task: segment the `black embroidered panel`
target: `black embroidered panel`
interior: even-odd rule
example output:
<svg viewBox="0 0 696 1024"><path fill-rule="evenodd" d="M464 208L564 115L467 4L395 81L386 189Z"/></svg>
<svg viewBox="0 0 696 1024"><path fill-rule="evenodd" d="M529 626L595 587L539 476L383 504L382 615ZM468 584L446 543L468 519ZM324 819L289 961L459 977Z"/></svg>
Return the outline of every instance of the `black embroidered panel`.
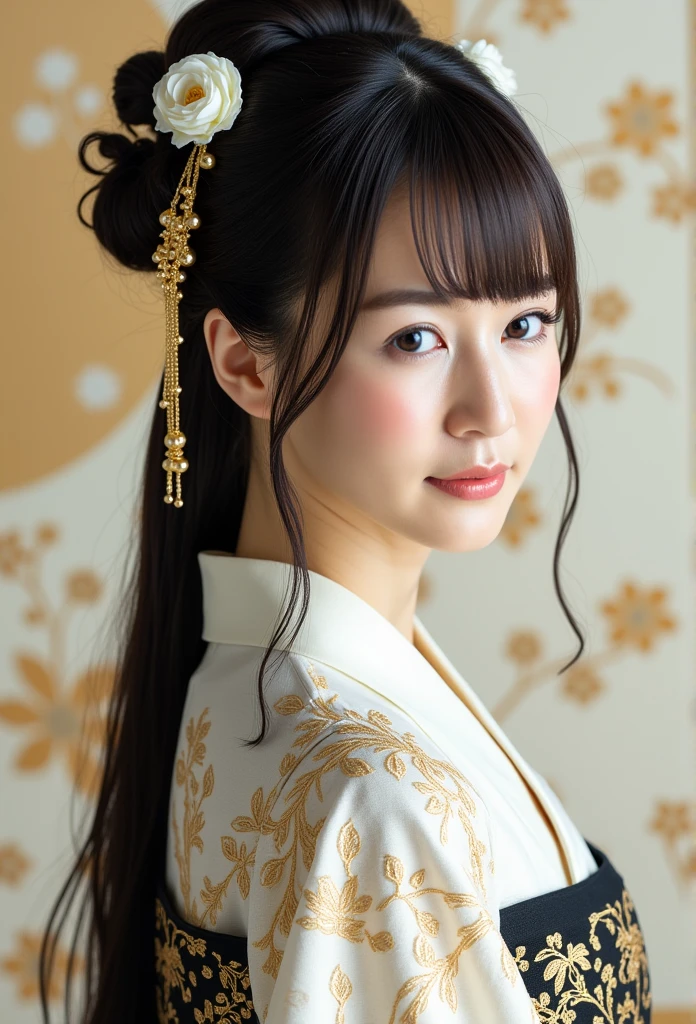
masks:
<svg viewBox="0 0 696 1024"><path fill-rule="evenodd" d="M650 978L643 937L633 903L619 874L601 851L589 844L599 870L580 882L505 908L500 912L502 936L514 957L542 1024L651 1024ZM244 1024L260 1024L253 1005L249 976L246 938L218 933L191 925L178 915L168 897L163 880L157 888L155 932L156 999L159 1024Z"/></svg>
<svg viewBox="0 0 696 1024"><path fill-rule="evenodd" d="M623 1024L651 1024L650 979L644 941L635 909L622 878L602 851L588 843L599 869L579 883L502 909L500 931L517 963L542 1024L591 1024L609 1022Z"/></svg>
<svg viewBox="0 0 696 1024"><path fill-rule="evenodd" d="M159 881L155 904L155 943L156 1003L159 1024L203 1024L208 1021L217 1024L259 1024L251 996L246 937L230 936L199 928L188 923L175 911L168 897L164 884Z"/></svg>

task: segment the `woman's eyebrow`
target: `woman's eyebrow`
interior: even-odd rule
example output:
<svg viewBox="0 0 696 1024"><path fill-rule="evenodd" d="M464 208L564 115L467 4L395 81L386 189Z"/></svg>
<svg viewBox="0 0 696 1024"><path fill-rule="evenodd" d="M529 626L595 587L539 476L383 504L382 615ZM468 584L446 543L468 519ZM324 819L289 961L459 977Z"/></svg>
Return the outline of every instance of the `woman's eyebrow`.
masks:
<svg viewBox="0 0 696 1024"><path fill-rule="evenodd" d="M361 312L375 311L402 305L417 304L425 304L433 306L448 306L454 304L455 298L451 296L441 296L428 289L406 288L404 289L392 289L376 295L362 303L360 307ZM550 279L541 279L538 291L525 296L520 296L519 301L541 295L554 290L554 282Z"/></svg>

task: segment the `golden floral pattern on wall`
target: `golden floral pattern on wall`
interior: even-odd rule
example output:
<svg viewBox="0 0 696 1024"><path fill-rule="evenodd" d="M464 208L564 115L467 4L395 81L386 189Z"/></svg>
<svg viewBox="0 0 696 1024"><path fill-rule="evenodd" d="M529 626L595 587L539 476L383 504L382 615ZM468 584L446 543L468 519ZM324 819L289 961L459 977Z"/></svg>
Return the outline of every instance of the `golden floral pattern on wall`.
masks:
<svg viewBox="0 0 696 1024"><path fill-rule="evenodd" d="M43 559L47 548L58 540L58 529L53 523L42 523L35 529L32 543L26 544L17 529L0 534L0 576L17 584L29 599L23 610L24 623L46 632L47 654L15 650L13 654L16 675L23 689L21 696L5 694L0 701L0 722L22 733L24 741L15 758L14 765L19 772L30 772L45 768L57 757L66 764L71 782L86 796L93 797L98 787L100 772L99 760L104 740L107 706L113 683L113 666L96 664L70 678L66 648L71 617L77 606L96 603L102 595L103 583L90 569L74 569L65 577L63 598L56 608L50 600L42 579Z"/></svg>
<svg viewBox="0 0 696 1024"><path fill-rule="evenodd" d="M520 22L535 30L542 36L550 36L560 25L568 23L572 17L571 8L567 0L517 0L511 16L517 16ZM465 17L458 34L473 40L483 37L489 42L500 45L500 33L491 28L489 19L502 4L502 0L480 0L472 12L464 11Z"/></svg>
<svg viewBox="0 0 696 1024"><path fill-rule="evenodd" d="M42 937L41 932L22 929L15 934L14 951L0 959L0 972L14 982L17 998L22 1001L38 1001L39 988L38 960ZM62 999L66 981L69 953L61 944L55 946L55 959L48 989L48 997L52 1002ZM71 970L71 981L74 982L84 970L85 962L79 954L75 954Z"/></svg>
<svg viewBox="0 0 696 1024"><path fill-rule="evenodd" d="M642 587L633 580L624 580L615 597L599 602L606 632L605 647L594 654L583 656L558 678L557 673L567 662L567 657L550 659L544 657L545 646L538 630L517 630L508 636L504 650L505 657L517 667L517 676L512 685L491 711L500 723L508 718L526 698L546 683L557 682L561 696L582 706L598 698L607 687L607 678L602 671L628 652L651 653L664 634L673 634L680 622L666 607L668 592L665 587Z"/></svg>
<svg viewBox="0 0 696 1024"><path fill-rule="evenodd" d="M578 142L549 156L557 169L579 160L583 169L585 193L591 198L603 200L614 200L622 190L622 180L618 169L613 162L607 160L610 154L626 150L634 153L639 159L652 161L660 167L667 180L652 187L652 204L646 209L649 214L673 224L681 224L695 208L694 183L664 145L682 132L673 112L675 96L671 90L655 88L633 78L627 83L623 96L604 105L608 123L608 132L604 139ZM602 163L585 166L585 159L603 157Z"/></svg>
<svg viewBox="0 0 696 1024"><path fill-rule="evenodd" d="M696 885L696 801L675 801L663 800L656 805L653 817L649 823L650 830L661 838L668 863L680 888L687 889Z"/></svg>
<svg viewBox="0 0 696 1024"><path fill-rule="evenodd" d="M680 135L682 129L674 114L675 95L671 90L656 88L636 78L627 81L623 96L604 103L608 132L604 139L580 142L549 156L557 167L576 160L582 161L585 193L590 198L605 202L615 200L623 190L624 180L618 167L610 158L614 151L630 150L642 159L652 159L660 165L666 176L666 181L652 187L652 204L648 209L650 215L676 225L683 223L696 210L696 185L665 148L664 143ZM521 21L546 36L571 19L571 8L562 0L522 0L518 15ZM472 39L483 37L499 46L504 45L500 33L491 28L488 22L501 0L482 0L465 20L461 34ZM584 160L599 158L603 159L586 167Z"/></svg>
<svg viewBox="0 0 696 1024"><path fill-rule="evenodd" d="M19 886L33 865L33 860L28 856L18 842L5 842L0 845L0 884L5 884L11 886Z"/></svg>
<svg viewBox="0 0 696 1024"><path fill-rule="evenodd" d="M589 302L585 316L586 324L582 332L579 356L567 381L567 392L576 403L585 402L593 391L600 393L606 399L616 399L622 394L622 385L619 377L621 373L640 377L650 382L666 397L672 397L675 391L673 383L665 373L649 362L630 356L616 356L606 351L587 356L585 349L596 337L599 331L616 329L629 317L631 307L628 298L617 288L609 286L596 293Z"/></svg>
<svg viewBox="0 0 696 1024"><path fill-rule="evenodd" d="M521 487L511 505L499 536L499 541L512 548L518 548L527 537L530 531L540 526L542 522L542 516L539 508L537 491L533 485L527 484Z"/></svg>

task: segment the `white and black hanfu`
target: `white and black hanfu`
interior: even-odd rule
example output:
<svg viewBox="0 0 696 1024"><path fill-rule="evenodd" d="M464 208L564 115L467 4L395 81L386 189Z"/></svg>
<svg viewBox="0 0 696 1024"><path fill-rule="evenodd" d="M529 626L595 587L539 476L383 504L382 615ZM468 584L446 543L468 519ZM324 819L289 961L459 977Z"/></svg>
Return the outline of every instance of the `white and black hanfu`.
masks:
<svg viewBox="0 0 696 1024"><path fill-rule="evenodd" d="M416 616L413 643L365 601L338 583L312 571L309 615L288 656L271 658L263 686L270 727L261 745L243 745L260 730L256 674L284 599L292 568L284 563L201 551L206 652L189 685L172 775L166 848L153 905L154 965L158 1020L175 1024L240 1024L527 1024L650 1024L650 982L645 947L635 908L618 871L599 849L586 842L545 780L528 765Z"/></svg>

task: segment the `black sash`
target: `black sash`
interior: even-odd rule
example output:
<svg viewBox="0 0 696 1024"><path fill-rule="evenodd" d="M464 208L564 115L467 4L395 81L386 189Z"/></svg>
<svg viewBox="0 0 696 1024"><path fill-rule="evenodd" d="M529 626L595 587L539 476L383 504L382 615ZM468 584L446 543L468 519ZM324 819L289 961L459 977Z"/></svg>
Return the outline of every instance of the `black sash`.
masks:
<svg viewBox="0 0 696 1024"><path fill-rule="evenodd" d="M618 872L602 852L588 843L599 869L582 881L502 909L500 913L500 929L543 1024L583 1024L619 1020L629 1024L651 1024L650 980L644 941L633 903ZM161 878L157 888L155 931L156 996L159 1024L193 1024L197 1021L238 1020L259 1024L252 999L248 966L246 937L226 935L190 925L175 911Z"/></svg>

